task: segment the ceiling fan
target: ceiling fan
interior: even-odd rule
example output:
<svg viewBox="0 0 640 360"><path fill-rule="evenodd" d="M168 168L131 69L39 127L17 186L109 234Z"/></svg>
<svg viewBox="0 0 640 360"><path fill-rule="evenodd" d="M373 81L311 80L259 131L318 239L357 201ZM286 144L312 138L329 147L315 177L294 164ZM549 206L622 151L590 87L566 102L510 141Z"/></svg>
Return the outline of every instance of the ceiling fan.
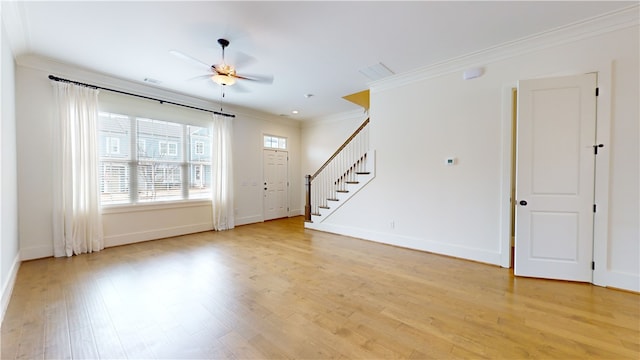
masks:
<svg viewBox="0 0 640 360"><path fill-rule="evenodd" d="M229 46L230 42L226 39L221 38L217 40L222 50L222 60L220 64L208 65L190 56L175 50L171 50L170 53L181 58L195 63L202 67L208 68L210 74L198 76L192 79L209 78L215 83L222 86L231 86L236 84L237 80L255 82L269 84L273 83L273 76L253 74L238 74L237 67L247 63L255 61L255 58L239 52L237 62L235 66L226 62L225 57L225 48Z"/></svg>

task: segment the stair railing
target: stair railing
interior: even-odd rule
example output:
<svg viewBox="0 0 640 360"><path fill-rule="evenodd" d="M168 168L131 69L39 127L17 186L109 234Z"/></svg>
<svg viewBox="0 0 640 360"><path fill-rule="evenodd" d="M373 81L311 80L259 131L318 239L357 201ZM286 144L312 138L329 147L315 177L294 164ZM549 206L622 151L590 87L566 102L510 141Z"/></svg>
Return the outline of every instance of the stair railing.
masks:
<svg viewBox="0 0 640 360"><path fill-rule="evenodd" d="M321 208L329 208L329 201L337 201L337 193L346 191L347 184L357 182L357 173L366 172L366 159L369 148L369 119L366 119L360 126L336 151L314 174L305 176L306 180L305 184L306 190L305 221L311 222L311 215L319 215Z"/></svg>

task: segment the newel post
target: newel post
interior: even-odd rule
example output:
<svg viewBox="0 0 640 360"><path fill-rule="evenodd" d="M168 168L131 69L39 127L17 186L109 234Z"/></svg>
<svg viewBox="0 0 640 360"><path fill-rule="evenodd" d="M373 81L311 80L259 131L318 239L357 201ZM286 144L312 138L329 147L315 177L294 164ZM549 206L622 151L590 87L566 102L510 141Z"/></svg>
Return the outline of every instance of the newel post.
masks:
<svg viewBox="0 0 640 360"><path fill-rule="evenodd" d="M311 175L305 175L306 182L305 183L306 194L305 213L305 221L307 222L311 222Z"/></svg>

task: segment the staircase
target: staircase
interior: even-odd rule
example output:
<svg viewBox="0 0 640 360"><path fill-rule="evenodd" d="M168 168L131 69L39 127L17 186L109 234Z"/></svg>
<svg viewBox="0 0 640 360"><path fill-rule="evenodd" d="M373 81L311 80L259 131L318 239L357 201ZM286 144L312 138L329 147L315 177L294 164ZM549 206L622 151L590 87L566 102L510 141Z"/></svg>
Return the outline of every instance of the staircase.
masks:
<svg viewBox="0 0 640 360"><path fill-rule="evenodd" d="M367 119L320 168L315 174L306 176L306 193L305 220L307 224L321 223L374 178L375 153L369 149L369 135L368 130L369 119Z"/></svg>

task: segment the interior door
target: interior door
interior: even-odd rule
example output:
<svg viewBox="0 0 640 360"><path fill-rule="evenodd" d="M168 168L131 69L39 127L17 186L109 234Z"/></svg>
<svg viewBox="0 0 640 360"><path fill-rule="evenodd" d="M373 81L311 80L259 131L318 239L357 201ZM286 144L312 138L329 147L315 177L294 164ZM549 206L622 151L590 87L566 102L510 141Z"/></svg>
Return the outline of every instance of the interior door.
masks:
<svg viewBox="0 0 640 360"><path fill-rule="evenodd" d="M596 122L596 73L576 76L520 81L518 85L518 106L516 184L516 214L515 275L587 282L592 282L594 177Z"/></svg>
<svg viewBox="0 0 640 360"><path fill-rule="evenodd" d="M288 152L280 150L264 150L264 220L269 220L288 216L287 197L287 192L288 184L287 180L288 168Z"/></svg>

